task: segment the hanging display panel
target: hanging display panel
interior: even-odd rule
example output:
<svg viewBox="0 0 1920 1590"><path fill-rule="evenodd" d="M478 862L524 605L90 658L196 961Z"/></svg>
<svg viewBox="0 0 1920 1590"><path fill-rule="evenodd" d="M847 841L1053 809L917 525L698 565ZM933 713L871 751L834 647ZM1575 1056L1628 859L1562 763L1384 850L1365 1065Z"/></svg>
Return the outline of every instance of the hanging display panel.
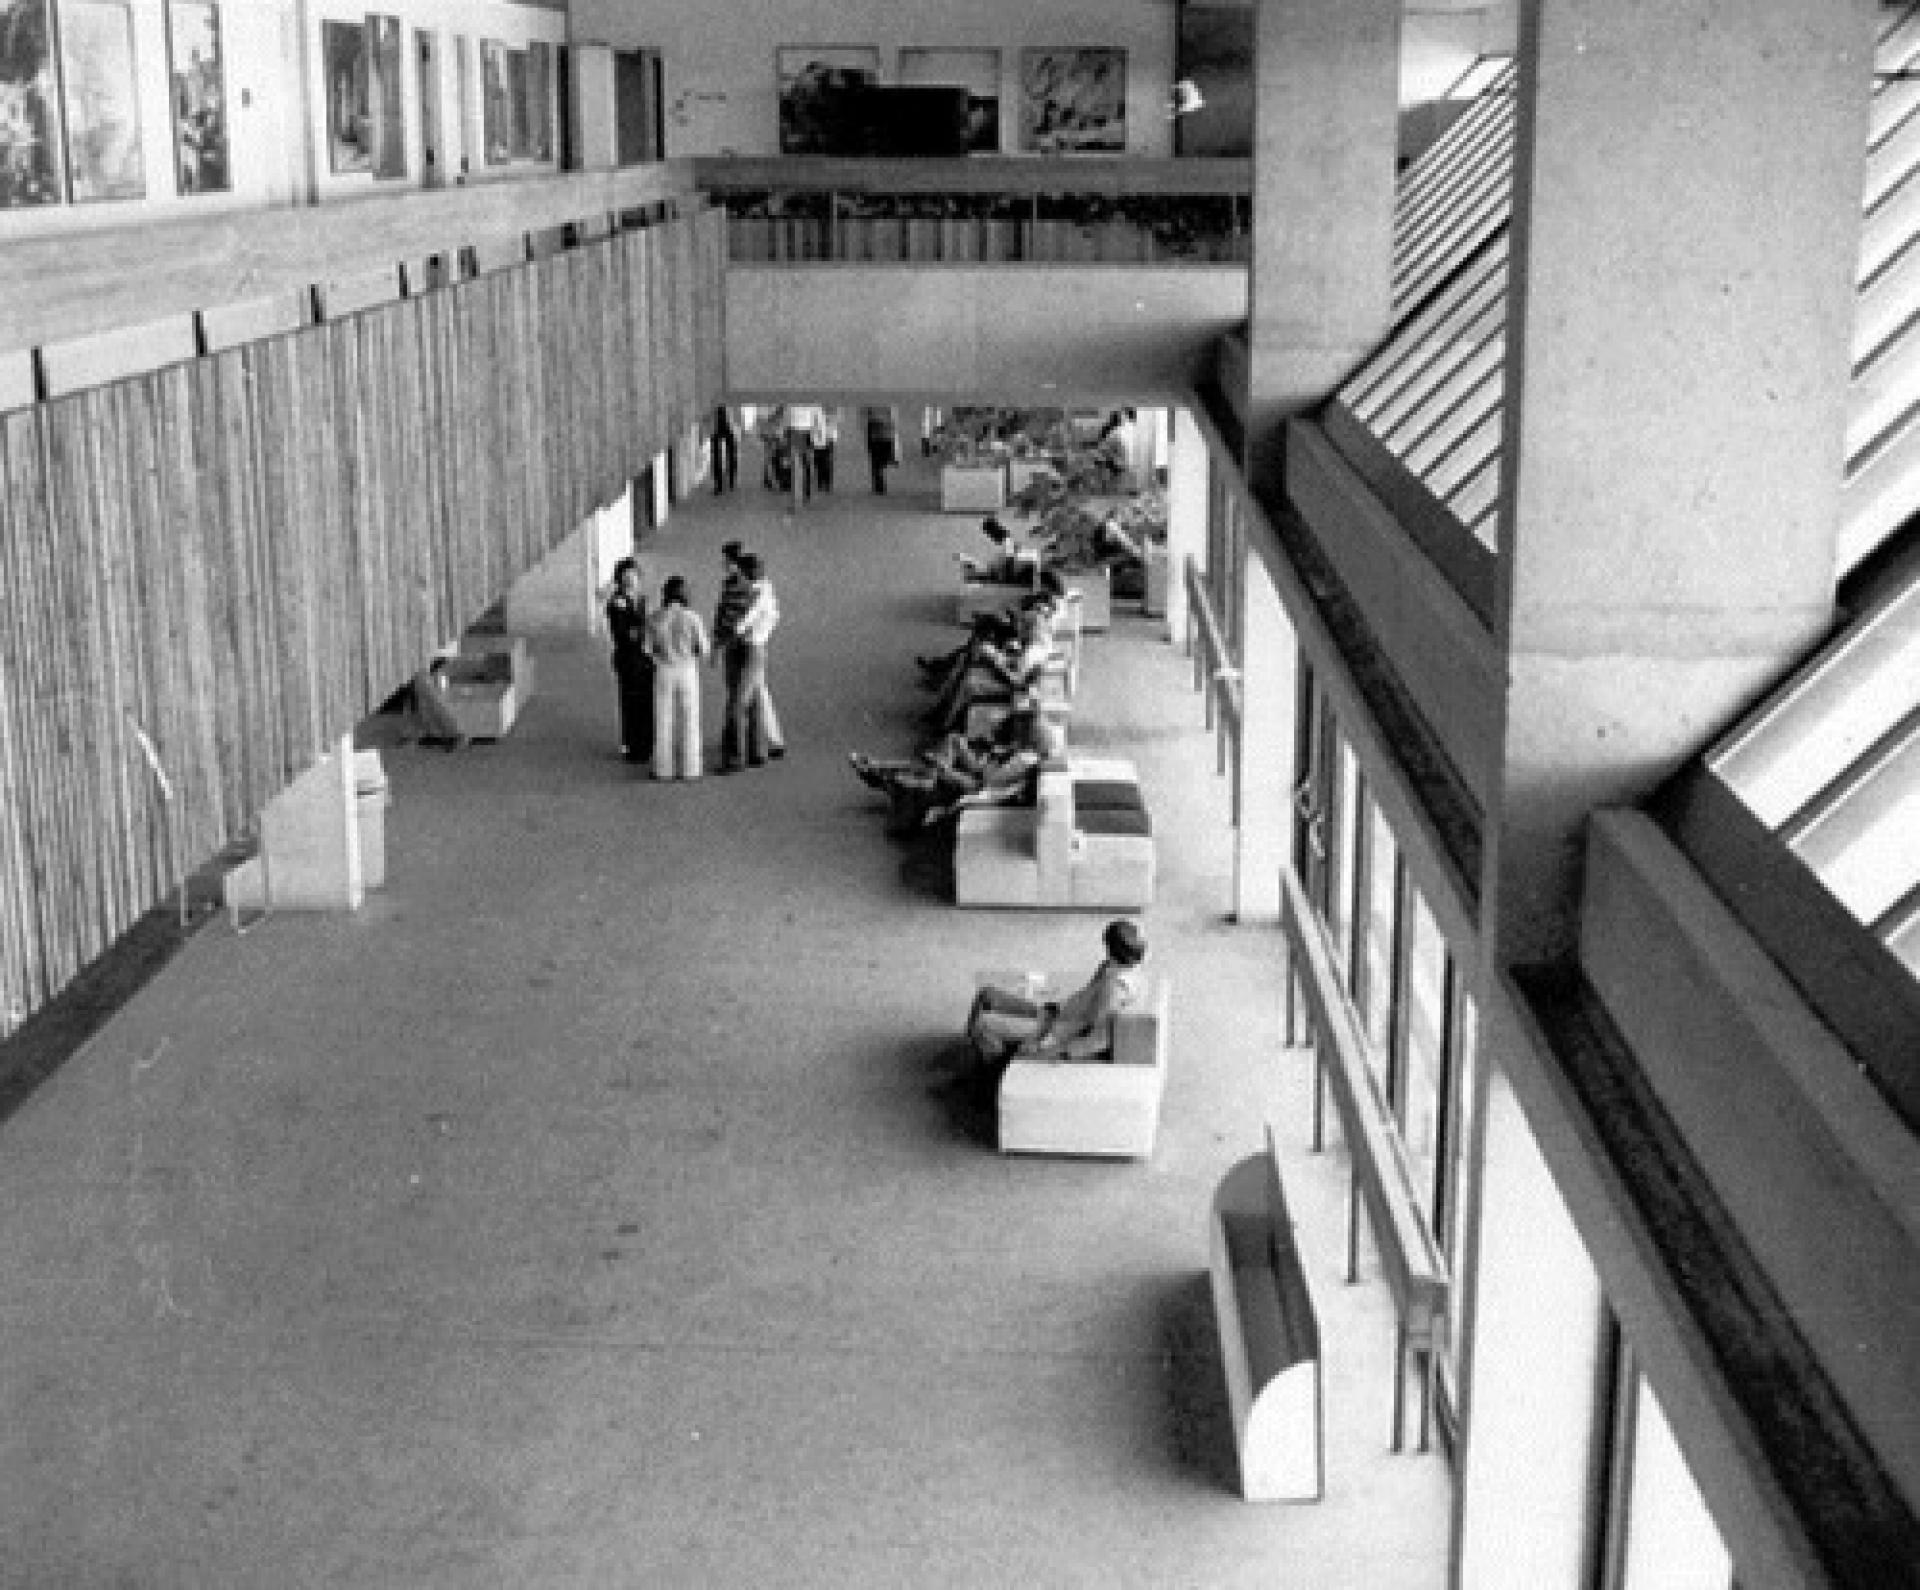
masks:
<svg viewBox="0 0 1920 1590"><path fill-rule="evenodd" d="M178 191L183 195L229 190L231 182L224 72L219 7L207 0L170 0L167 8L171 103Z"/></svg>
<svg viewBox="0 0 1920 1590"><path fill-rule="evenodd" d="M370 14L367 18L372 162L375 177L384 179L405 177L407 170L406 135L401 75L402 30L398 18Z"/></svg>
<svg viewBox="0 0 1920 1590"><path fill-rule="evenodd" d="M858 90L878 84L881 52L875 46L787 46L775 50L781 154L842 154L856 152L864 140L863 115Z"/></svg>
<svg viewBox="0 0 1920 1590"><path fill-rule="evenodd" d="M537 42L528 46L527 97L529 129L529 157L535 161L552 162L553 155L553 46Z"/></svg>
<svg viewBox="0 0 1920 1590"><path fill-rule="evenodd" d="M969 153L994 153L1000 149L1001 64L1000 51L993 49L906 48L899 51L899 80L902 85L956 85L967 92L967 148Z"/></svg>
<svg viewBox="0 0 1920 1590"><path fill-rule="evenodd" d="M1126 50L1106 47L1060 47L1023 50L1021 58L1020 85L1021 148L1026 151L1051 154L1120 153L1126 148Z"/></svg>
<svg viewBox="0 0 1920 1590"><path fill-rule="evenodd" d="M60 10L60 45L65 94L69 187L74 202L144 197L146 189L130 8L114 0L67 0Z"/></svg>
<svg viewBox="0 0 1920 1590"><path fill-rule="evenodd" d="M510 122L510 150L513 160L529 159L531 148L528 73L528 58L526 50L511 50L507 56L507 86Z"/></svg>
<svg viewBox="0 0 1920 1590"><path fill-rule="evenodd" d="M374 132L370 101L370 80L366 44L366 29L361 23L322 22L322 46L327 140L330 170L336 174L372 171Z"/></svg>
<svg viewBox="0 0 1920 1590"><path fill-rule="evenodd" d="M491 165L507 164L512 156L513 126L509 84L509 51L503 43L489 40L481 44L482 78L483 141L486 162Z"/></svg>
<svg viewBox="0 0 1920 1590"><path fill-rule="evenodd" d="M52 54L49 0L0 0L0 209L59 203L62 197L59 166L60 128Z"/></svg>

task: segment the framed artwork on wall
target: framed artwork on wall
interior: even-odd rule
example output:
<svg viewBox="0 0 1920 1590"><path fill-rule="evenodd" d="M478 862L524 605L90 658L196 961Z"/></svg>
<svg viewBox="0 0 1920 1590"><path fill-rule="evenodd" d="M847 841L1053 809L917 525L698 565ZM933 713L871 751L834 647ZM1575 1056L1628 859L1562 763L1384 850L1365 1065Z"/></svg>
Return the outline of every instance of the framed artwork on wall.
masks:
<svg viewBox="0 0 1920 1590"><path fill-rule="evenodd" d="M786 46L776 49L776 79L778 96L780 149L782 154L832 154L848 152L858 146L864 133L849 90L878 84L881 61L878 46Z"/></svg>
<svg viewBox="0 0 1920 1590"><path fill-rule="evenodd" d="M483 146L486 163L492 165L507 164L511 158L513 133L509 85L509 52L505 44L488 40L481 43L483 136Z"/></svg>
<svg viewBox="0 0 1920 1590"><path fill-rule="evenodd" d="M554 53L551 44L534 42L528 48L527 95L529 126L529 157L535 161L551 162L553 158Z"/></svg>
<svg viewBox="0 0 1920 1590"><path fill-rule="evenodd" d="M402 30L398 18L369 14L366 19L369 64L370 110L373 133L373 171L377 179L403 178L408 171L401 72Z"/></svg>
<svg viewBox="0 0 1920 1590"><path fill-rule="evenodd" d="M168 0L167 11L170 92L177 187L180 195L224 191L231 187L228 133L219 7L210 0Z"/></svg>
<svg viewBox="0 0 1920 1590"><path fill-rule="evenodd" d="M341 174L372 171L374 129L370 106L370 81L364 24L322 21L322 62L325 90L326 133L330 171Z"/></svg>
<svg viewBox="0 0 1920 1590"><path fill-rule="evenodd" d="M69 188L74 202L144 197L146 185L137 90L131 9L119 0L68 0L60 7L60 48L65 94Z"/></svg>
<svg viewBox="0 0 1920 1590"><path fill-rule="evenodd" d="M966 89L968 114L967 131L967 152L992 153L1000 150L1001 60L998 49L919 48L907 47L899 51L899 82L903 85L956 85Z"/></svg>
<svg viewBox="0 0 1920 1590"><path fill-rule="evenodd" d="M1023 49L1020 67L1020 147L1025 151L1051 154L1120 153L1126 148L1126 50L1108 47L1060 47Z"/></svg>
<svg viewBox="0 0 1920 1590"><path fill-rule="evenodd" d="M0 0L0 210L58 203L62 200L60 169L61 128L53 62L50 0Z"/></svg>

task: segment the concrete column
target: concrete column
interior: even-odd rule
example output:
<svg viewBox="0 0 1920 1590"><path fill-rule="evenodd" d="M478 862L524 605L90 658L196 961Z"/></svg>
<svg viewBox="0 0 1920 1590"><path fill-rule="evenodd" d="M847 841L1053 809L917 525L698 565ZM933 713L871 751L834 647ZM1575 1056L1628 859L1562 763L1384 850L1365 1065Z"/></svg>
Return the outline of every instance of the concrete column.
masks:
<svg viewBox="0 0 1920 1590"><path fill-rule="evenodd" d="M1489 835L1488 899L1500 960L1557 958L1571 948L1580 835L1596 805L1634 800L1719 731L1824 630L1831 605L1874 13L1871 0L1793 0L1736 9L1708 0L1623 8L1612 0L1541 0L1523 11L1503 490L1501 628L1508 652L1503 791ZM1767 203L1751 199L1763 173Z"/></svg>
<svg viewBox="0 0 1920 1590"><path fill-rule="evenodd" d="M1280 909L1280 873L1288 851L1297 697L1298 643L1263 561L1248 555L1244 581L1241 748L1234 774L1238 780L1240 822L1235 836L1234 917L1240 923L1278 924Z"/></svg>
<svg viewBox="0 0 1920 1590"><path fill-rule="evenodd" d="M572 95L566 112L570 118L572 152L575 170L608 171L618 168L618 126L614 53L611 45L574 43L569 46Z"/></svg>
<svg viewBox="0 0 1920 1590"><path fill-rule="evenodd" d="M1186 645L1190 620L1184 571L1190 556L1203 566L1206 552L1210 486L1210 463L1205 440L1195 416L1184 408L1172 414L1169 489L1167 637L1177 645Z"/></svg>
<svg viewBox="0 0 1920 1590"><path fill-rule="evenodd" d="M1637 800L1723 728L1827 626L1831 604L1874 19L1873 0L1776 0L1763 7L1699 0L1625 7L1612 0L1535 0L1523 8L1508 335L1497 633L1506 655L1498 769L1484 829L1480 1038L1489 1062L1476 1231L1465 1320L1470 1357L1453 1582L1471 1590L1556 1590L1583 1585L1596 1445L1598 1280L1514 1095L1550 1064L1508 1002L1501 969L1576 955L1584 830L1597 807ZM1607 1210L1574 1210L1601 1232Z"/></svg>
<svg viewBox="0 0 1920 1590"><path fill-rule="evenodd" d="M1321 399L1378 344L1389 325L1398 120L1400 0L1257 0L1254 50L1253 225L1246 417L1247 467L1255 490L1271 490L1281 479L1280 427L1285 418Z"/></svg>
<svg viewBox="0 0 1920 1590"><path fill-rule="evenodd" d="M1483 1005L1480 1039L1487 1062L1480 1120L1483 1139L1467 1319L1469 1350L1451 1582L1463 1590L1579 1590L1585 1585L1595 1476L1593 1457L1603 1346L1603 1303L1598 1277L1504 1073L1505 1060L1526 1044L1503 997Z"/></svg>

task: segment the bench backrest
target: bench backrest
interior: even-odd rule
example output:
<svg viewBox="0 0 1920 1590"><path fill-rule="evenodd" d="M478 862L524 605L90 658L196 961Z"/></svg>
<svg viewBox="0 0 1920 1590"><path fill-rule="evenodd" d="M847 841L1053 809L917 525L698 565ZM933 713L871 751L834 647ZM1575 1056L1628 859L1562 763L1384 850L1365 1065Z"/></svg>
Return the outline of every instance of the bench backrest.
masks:
<svg viewBox="0 0 1920 1590"><path fill-rule="evenodd" d="M1171 984L1164 978L1151 979L1141 1002L1115 1016L1111 1062L1116 1065L1162 1066L1165 1062Z"/></svg>

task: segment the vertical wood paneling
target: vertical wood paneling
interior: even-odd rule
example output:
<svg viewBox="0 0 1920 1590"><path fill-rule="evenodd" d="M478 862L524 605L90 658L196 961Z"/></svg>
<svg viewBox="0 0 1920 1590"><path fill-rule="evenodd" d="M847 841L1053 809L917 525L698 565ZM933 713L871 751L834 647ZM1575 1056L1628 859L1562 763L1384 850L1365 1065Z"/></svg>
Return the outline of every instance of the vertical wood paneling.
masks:
<svg viewBox="0 0 1920 1590"><path fill-rule="evenodd" d="M404 681L432 649L458 632L713 403L720 391L723 217L712 210L695 219L620 234L531 265L0 417L0 1035L43 1004L173 886L165 820L133 726L150 736L172 783L189 868L247 832L268 800Z"/></svg>

